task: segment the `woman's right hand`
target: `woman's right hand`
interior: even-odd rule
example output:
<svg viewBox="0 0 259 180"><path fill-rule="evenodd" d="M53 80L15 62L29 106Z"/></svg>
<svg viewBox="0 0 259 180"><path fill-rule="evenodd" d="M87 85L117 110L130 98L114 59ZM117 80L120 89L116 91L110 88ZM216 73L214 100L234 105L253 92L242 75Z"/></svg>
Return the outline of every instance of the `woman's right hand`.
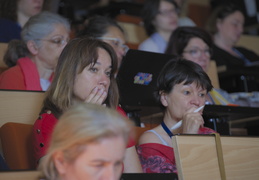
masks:
<svg viewBox="0 0 259 180"><path fill-rule="evenodd" d="M105 101L107 97L107 93L104 87L105 86L96 86L91 92L89 95L85 100L85 102L90 103L102 105L104 101Z"/></svg>
<svg viewBox="0 0 259 180"><path fill-rule="evenodd" d="M193 111L197 108L191 108L185 113L182 120L183 124L182 123L183 132L181 133L190 134L198 134L199 128L204 126L204 122L203 118L200 112L195 112Z"/></svg>

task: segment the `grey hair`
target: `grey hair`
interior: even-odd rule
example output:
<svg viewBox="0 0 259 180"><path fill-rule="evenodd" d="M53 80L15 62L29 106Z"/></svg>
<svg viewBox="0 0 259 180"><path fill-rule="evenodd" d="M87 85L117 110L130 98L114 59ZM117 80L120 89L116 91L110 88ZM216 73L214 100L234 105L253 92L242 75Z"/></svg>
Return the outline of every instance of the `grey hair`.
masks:
<svg viewBox="0 0 259 180"><path fill-rule="evenodd" d="M70 24L67 19L57 14L45 11L42 12L32 17L28 20L28 21L23 28L21 33L21 37L24 43L26 43L31 40L34 40L38 46L40 46L40 41L35 41L37 39L42 39L53 31L54 31L54 26L52 25L60 24L64 25L65 28L69 31L70 31Z"/></svg>

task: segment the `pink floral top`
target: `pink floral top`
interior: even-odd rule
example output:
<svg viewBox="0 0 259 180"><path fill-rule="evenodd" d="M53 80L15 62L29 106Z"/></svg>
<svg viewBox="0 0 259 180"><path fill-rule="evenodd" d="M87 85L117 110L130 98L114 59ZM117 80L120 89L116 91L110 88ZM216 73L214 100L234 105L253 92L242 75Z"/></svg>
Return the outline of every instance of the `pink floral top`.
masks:
<svg viewBox="0 0 259 180"><path fill-rule="evenodd" d="M162 144L154 143L145 143L147 144L142 144L138 146L137 147L137 152L139 156L143 170L146 173L177 173L176 165L173 148L170 147ZM216 133L215 131L209 128L204 127L199 129L199 133L197 134L209 134Z"/></svg>

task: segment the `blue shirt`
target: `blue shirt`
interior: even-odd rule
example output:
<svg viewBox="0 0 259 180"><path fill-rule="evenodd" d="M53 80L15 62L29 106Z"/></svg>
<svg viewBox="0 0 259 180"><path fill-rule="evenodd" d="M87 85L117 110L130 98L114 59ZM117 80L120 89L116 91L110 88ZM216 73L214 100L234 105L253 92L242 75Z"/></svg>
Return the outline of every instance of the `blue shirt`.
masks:
<svg viewBox="0 0 259 180"><path fill-rule="evenodd" d="M146 51L154 52L159 53L164 53L166 49L167 45L167 43L162 36L158 33L155 33L150 36L150 37L140 44L139 49L139 50Z"/></svg>
<svg viewBox="0 0 259 180"><path fill-rule="evenodd" d="M11 21L11 20L0 18L0 42L7 43L12 40L15 39L21 39L21 31L22 29L20 25L16 22Z"/></svg>

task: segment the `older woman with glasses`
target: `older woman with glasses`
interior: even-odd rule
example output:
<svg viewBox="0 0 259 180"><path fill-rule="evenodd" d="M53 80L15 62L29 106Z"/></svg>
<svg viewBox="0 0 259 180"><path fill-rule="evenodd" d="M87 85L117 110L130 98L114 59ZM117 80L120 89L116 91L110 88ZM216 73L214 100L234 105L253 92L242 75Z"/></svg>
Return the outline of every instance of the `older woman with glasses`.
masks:
<svg viewBox="0 0 259 180"><path fill-rule="evenodd" d="M60 54L64 47L67 43L69 39L70 26L68 21L64 18L56 14L48 12L43 12L30 18L28 22L25 25L21 33L22 39L20 43L11 43L7 52L5 56L5 62L10 66L14 66L2 73L0 77L0 89L28 90L43 91L47 90L52 80L53 74Z"/></svg>
<svg viewBox="0 0 259 180"><path fill-rule="evenodd" d="M125 43L125 36L124 31L120 25L115 21L112 19L108 17L102 16L94 16L96 17L92 17L87 20L87 23L83 30L79 33L78 37L85 36L89 36L94 38L99 39L111 45L115 51L117 55L118 61L118 68L119 68L122 61L123 56L125 55L129 48L128 47Z"/></svg>
<svg viewBox="0 0 259 180"><path fill-rule="evenodd" d="M143 11L143 17L144 25L147 35L150 36L150 37L140 44L139 49L141 50L160 53L164 53L167 46L168 41L171 34L178 26L178 8L176 2L172 0L147 0L144 6Z"/></svg>

